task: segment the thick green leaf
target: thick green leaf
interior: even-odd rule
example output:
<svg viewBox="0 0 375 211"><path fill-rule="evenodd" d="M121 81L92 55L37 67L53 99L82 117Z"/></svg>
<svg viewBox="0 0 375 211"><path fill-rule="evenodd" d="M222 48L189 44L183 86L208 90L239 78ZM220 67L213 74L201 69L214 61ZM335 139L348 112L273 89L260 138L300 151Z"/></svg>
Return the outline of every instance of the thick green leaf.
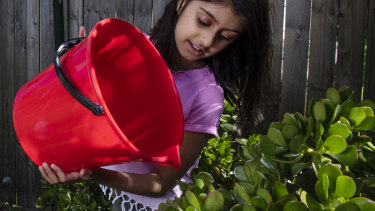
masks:
<svg viewBox="0 0 375 211"><path fill-rule="evenodd" d="M267 190L263 188L258 188L260 189L257 189L256 195L263 198L266 202L268 204L272 202L272 197L268 190Z"/></svg>
<svg viewBox="0 0 375 211"><path fill-rule="evenodd" d="M356 187L355 183L352 178L351 178L347 176L339 176L336 181L336 186L335 195L338 197L343 197L347 199L351 198L354 194L356 191Z"/></svg>
<svg viewBox="0 0 375 211"><path fill-rule="evenodd" d="M229 210L230 208L233 204L233 197L232 195L228 190L220 188L221 189L217 189L217 191L219 191L222 195L224 199L224 210Z"/></svg>
<svg viewBox="0 0 375 211"><path fill-rule="evenodd" d="M290 141L289 146L290 151L294 153L300 153L302 149L303 141L303 137L302 135L298 135L296 136Z"/></svg>
<svg viewBox="0 0 375 211"><path fill-rule="evenodd" d="M255 210L257 209L252 206L244 204L237 204L233 206L230 210L231 211L257 211Z"/></svg>
<svg viewBox="0 0 375 211"><path fill-rule="evenodd" d="M273 155L277 155L282 153L288 150L288 148L287 147L283 147L279 145L275 145L270 139L268 136L269 135L266 135L262 137L258 143L258 148L261 153L263 153ZM286 143L284 139L285 145Z"/></svg>
<svg viewBox="0 0 375 211"><path fill-rule="evenodd" d="M338 91L334 88L328 88L326 91L326 97L330 99L335 105L338 104L342 103L341 102L341 98L339 92L340 91Z"/></svg>
<svg viewBox="0 0 375 211"><path fill-rule="evenodd" d="M365 106L361 106L361 108L363 108L366 114L366 116L374 116L374 112L371 107Z"/></svg>
<svg viewBox="0 0 375 211"><path fill-rule="evenodd" d="M285 124L289 124L293 125L297 127L299 127L298 121L296 119L293 115L287 112L285 114L284 112L284 117L282 122Z"/></svg>
<svg viewBox="0 0 375 211"><path fill-rule="evenodd" d="M349 100L345 101L342 105L341 111L341 115L348 119L350 111L355 105L355 104L352 100Z"/></svg>
<svg viewBox="0 0 375 211"><path fill-rule="evenodd" d="M205 186L207 186L215 182L212 176L207 172L202 171L200 172L196 175L195 179L201 179L204 183Z"/></svg>
<svg viewBox="0 0 375 211"><path fill-rule="evenodd" d="M343 85L344 86L340 86L338 90L339 94L340 94L340 98L342 102L346 100L351 96L353 92L351 88L347 86Z"/></svg>
<svg viewBox="0 0 375 211"><path fill-rule="evenodd" d="M309 195L306 191L302 191L300 197L301 195L301 201L305 203L308 207L310 211L320 211L324 210L324 208L322 204L318 202Z"/></svg>
<svg viewBox="0 0 375 211"><path fill-rule="evenodd" d="M335 191L336 185L336 181L339 176L342 176L342 174L341 170L337 167L331 164L326 164L328 165L323 165L318 171L318 179L319 181L323 181L323 174L327 174L329 179L329 192L333 193Z"/></svg>
<svg viewBox="0 0 375 211"><path fill-rule="evenodd" d="M255 188L253 184L248 182L239 182L239 183L245 190L249 195L250 196L252 196L251 192L252 193L254 189Z"/></svg>
<svg viewBox="0 0 375 211"><path fill-rule="evenodd" d="M281 131L284 125L283 123L279 122L272 122L269 127L269 128L273 128L277 129Z"/></svg>
<svg viewBox="0 0 375 211"><path fill-rule="evenodd" d="M314 106L313 107L313 117L317 120L323 122L324 122L326 115L325 105L324 104L320 102L316 102Z"/></svg>
<svg viewBox="0 0 375 211"><path fill-rule="evenodd" d="M367 116L359 125L355 127L355 130L360 131L369 131L375 129L375 116Z"/></svg>
<svg viewBox="0 0 375 211"><path fill-rule="evenodd" d="M280 130L274 128L270 128L267 133L267 135L270 141L274 144L278 146L287 147L288 145L283 135Z"/></svg>
<svg viewBox="0 0 375 211"><path fill-rule="evenodd" d="M328 203L327 197L328 198L327 194L325 190L322 182L319 181L315 183L315 192L318 197L323 204L325 205L329 204Z"/></svg>
<svg viewBox="0 0 375 211"><path fill-rule="evenodd" d="M323 173L323 177L321 178L324 179L320 182L322 182L323 192L324 190L324 195L325 199L328 199L329 191L328 193L329 189L329 179L327 174L325 173Z"/></svg>
<svg viewBox="0 0 375 211"><path fill-rule="evenodd" d="M307 206L303 203L298 201L291 201L287 203L286 203L283 208L283 211L306 211L308 210Z"/></svg>
<svg viewBox="0 0 375 211"><path fill-rule="evenodd" d="M335 208L335 211L361 211L360 207L359 206L352 202L347 202L347 203L339 205L339 206Z"/></svg>
<svg viewBox="0 0 375 211"><path fill-rule="evenodd" d="M331 125L329 129L328 130L327 134L328 136L335 135L339 135L346 139L347 138L348 138L351 132L348 126L342 123L336 123L332 125Z"/></svg>
<svg viewBox="0 0 375 211"><path fill-rule="evenodd" d="M282 134L287 140L291 140L294 137L299 133L299 129L296 126L292 125L285 125L282 130Z"/></svg>
<svg viewBox="0 0 375 211"><path fill-rule="evenodd" d="M297 175L298 173L304 169L311 167L311 164L309 163L297 163L293 164L290 168L290 170L293 175Z"/></svg>
<svg viewBox="0 0 375 211"><path fill-rule="evenodd" d="M205 185L203 180L199 179L196 179L195 184L198 188L203 189L204 185Z"/></svg>
<svg viewBox="0 0 375 211"><path fill-rule="evenodd" d="M201 210L200 208L200 204L195 194L192 192L188 190L188 191L185 192L185 197L189 203L191 205L196 209L199 211Z"/></svg>
<svg viewBox="0 0 375 211"><path fill-rule="evenodd" d="M358 155L356 147L354 145L350 145L342 152L337 154L331 153L330 155L338 161L343 164L349 166L353 166L351 165L355 164L358 159Z"/></svg>
<svg viewBox="0 0 375 211"><path fill-rule="evenodd" d="M234 170L234 175L238 181L248 182L246 181L248 181L247 177L245 173L245 171L243 166L236 166Z"/></svg>
<svg viewBox="0 0 375 211"><path fill-rule="evenodd" d="M253 206L257 209L261 210L265 210L267 206L267 204L265 200L261 197L257 196L253 196L251 199L252 205Z"/></svg>
<svg viewBox="0 0 375 211"><path fill-rule="evenodd" d="M329 151L333 153L339 153L343 152L346 148L347 145L346 141L342 136L338 135L330 135L324 142L324 147Z"/></svg>
<svg viewBox="0 0 375 211"><path fill-rule="evenodd" d="M287 195L286 195L282 197L275 202L270 204L268 207L267 211L279 211L283 208L285 204L291 201L296 201L297 199L291 194Z"/></svg>
<svg viewBox="0 0 375 211"><path fill-rule="evenodd" d="M357 126L366 118L366 114L363 108L359 107L354 107L349 112L349 114L348 118L352 126Z"/></svg>
<svg viewBox="0 0 375 211"><path fill-rule="evenodd" d="M375 103L372 101L367 99L365 100L364 100L360 102L355 106L359 107L366 106L371 108L373 108L371 109L375 111Z"/></svg>
<svg viewBox="0 0 375 211"><path fill-rule="evenodd" d="M346 126L350 128L351 126L349 120L347 119L343 116L342 115L339 119L339 123L345 124Z"/></svg>
<svg viewBox="0 0 375 211"><path fill-rule="evenodd" d="M370 211L375 210L375 202L367 198L363 197L357 197L350 200L350 202L352 202L359 206L361 210L362 211Z"/></svg>
<svg viewBox="0 0 375 211"><path fill-rule="evenodd" d="M224 198L220 192L216 190L207 194L207 195L203 202L203 210L212 211L214 211L225 210L223 209L224 205Z"/></svg>
<svg viewBox="0 0 375 211"><path fill-rule="evenodd" d="M235 183L234 191L234 195L237 201L242 204L251 204L251 198L249 194L247 192L239 183Z"/></svg>
<svg viewBox="0 0 375 211"><path fill-rule="evenodd" d="M185 210L186 211L197 211L197 209L192 206L188 206ZM175 211L175 209L171 208L170 210L173 211ZM169 210L165 210L164 208L165 211L169 211Z"/></svg>
<svg viewBox="0 0 375 211"><path fill-rule="evenodd" d="M278 181L277 180L274 184L274 197L272 197L276 200L277 200L282 197L289 194L287 189L285 185L282 183Z"/></svg>

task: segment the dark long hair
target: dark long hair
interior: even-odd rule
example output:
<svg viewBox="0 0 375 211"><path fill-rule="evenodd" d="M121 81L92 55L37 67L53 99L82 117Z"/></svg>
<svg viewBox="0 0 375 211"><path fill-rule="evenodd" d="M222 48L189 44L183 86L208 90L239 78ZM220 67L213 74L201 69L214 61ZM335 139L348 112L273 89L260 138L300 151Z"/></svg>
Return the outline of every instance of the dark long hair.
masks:
<svg viewBox="0 0 375 211"><path fill-rule="evenodd" d="M262 115L259 114L263 106L267 106L270 88L268 87L270 75L270 46L269 9L267 0L201 0L220 4L224 4L228 3L239 17L244 28L244 30L235 41L220 52L206 60L214 74L216 79L221 85L224 91L224 96L228 102L236 104L238 111L237 128L240 135L245 136L249 135L262 121ZM155 45L163 57L169 67L175 67L177 63L177 59L178 51L176 45L174 36L175 28L178 18L177 7L178 5L177 0L172 0L166 7L163 15L152 30L150 39L156 41ZM186 0L185 6L192 0Z"/></svg>

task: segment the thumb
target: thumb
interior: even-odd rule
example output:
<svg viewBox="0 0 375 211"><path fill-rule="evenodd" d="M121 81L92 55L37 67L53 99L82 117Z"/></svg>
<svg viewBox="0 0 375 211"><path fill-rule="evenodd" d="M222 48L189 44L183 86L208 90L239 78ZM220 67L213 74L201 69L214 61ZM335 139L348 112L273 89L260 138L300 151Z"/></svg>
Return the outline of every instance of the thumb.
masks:
<svg viewBox="0 0 375 211"><path fill-rule="evenodd" d="M88 169L81 169L80 174L82 178L85 178L90 179L92 174L92 171Z"/></svg>
<svg viewBox="0 0 375 211"><path fill-rule="evenodd" d="M85 27L83 26L81 26L79 30L79 37L86 37Z"/></svg>

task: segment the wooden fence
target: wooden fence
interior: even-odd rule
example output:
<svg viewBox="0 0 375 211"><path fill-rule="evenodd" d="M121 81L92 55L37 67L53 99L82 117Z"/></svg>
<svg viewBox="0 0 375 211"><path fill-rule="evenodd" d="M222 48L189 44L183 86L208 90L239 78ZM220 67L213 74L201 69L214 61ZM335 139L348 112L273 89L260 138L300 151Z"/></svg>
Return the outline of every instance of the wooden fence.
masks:
<svg viewBox="0 0 375 211"><path fill-rule="evenodd" d="M307 101L313 96L320 98L324 96L324 92L328 87L344 85L349 85L356 91L363 94L364 98L375 100L375 0L270 0L270 4L273 39L272 81L273 103L264 115L267 122L279 119L281 114L288 111L293 112L297 111L304 113ZM8 202L32 209L39 194L40 184L40 175L35 165L28 158L18 143L12 124L12 104L18 89L42 70L52 63L55 49L53 1L25 0L0 0L0 129L0 180L0 200ZM145 32L149 31L162 12L167 0L60 0L63 6L62 13L64 28L64 40L78 36L79 25L84 25L88 31L100 20L109 17L121 18L133 24ZM12 184L2 182L5 178L12 179Z"/></svg>

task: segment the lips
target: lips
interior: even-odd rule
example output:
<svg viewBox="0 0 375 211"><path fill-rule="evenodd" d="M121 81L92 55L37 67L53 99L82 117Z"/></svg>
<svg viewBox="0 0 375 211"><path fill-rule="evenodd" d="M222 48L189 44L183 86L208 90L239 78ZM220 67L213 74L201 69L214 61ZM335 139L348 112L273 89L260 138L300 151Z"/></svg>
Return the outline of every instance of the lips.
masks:
<svg viewBox="0 0 375 211"><path fill-rule="evenodd" d="M189 41L188 44L188 45L190 52L196 56L201 56L203 53L203 51L198 47Z"/></svg>

